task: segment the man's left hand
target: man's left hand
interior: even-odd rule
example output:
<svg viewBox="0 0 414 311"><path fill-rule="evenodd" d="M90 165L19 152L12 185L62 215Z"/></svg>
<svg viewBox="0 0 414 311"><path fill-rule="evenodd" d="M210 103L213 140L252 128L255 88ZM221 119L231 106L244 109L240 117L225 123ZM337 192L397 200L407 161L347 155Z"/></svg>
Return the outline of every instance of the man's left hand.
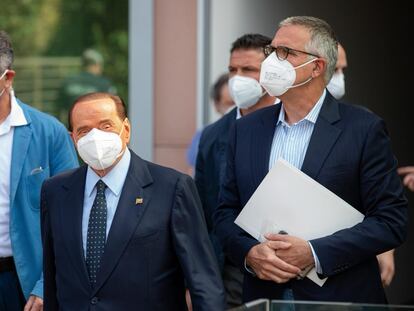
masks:
<svg viewBox="0 0 414 311"><path fill-rule="evenodd" d="M315 264L311 249L308 241L304 240L300 238L288 235L276 234L270 234L266 235L267 240L276 241L281 241L286 242L291 244L290 248L284 249L280 249L276 250L276 255L281 259L286 262L290 264L298 267L302 270L307 267Z"/></svg>
<svg viewBox="0 0 414 311"><path fill-rule="evenodd" d="M384 287L386 287L390 285L395 273L394 254L394 250L391 250L384 253L377 255L381 276L382 283Z"/></svg>
<svg viewBox="0 0 414 311"><path fill-rule="evenodd" d="M31 295L28 300L25 306L24 311L43 311L43 299L34 295Z"/></svg>

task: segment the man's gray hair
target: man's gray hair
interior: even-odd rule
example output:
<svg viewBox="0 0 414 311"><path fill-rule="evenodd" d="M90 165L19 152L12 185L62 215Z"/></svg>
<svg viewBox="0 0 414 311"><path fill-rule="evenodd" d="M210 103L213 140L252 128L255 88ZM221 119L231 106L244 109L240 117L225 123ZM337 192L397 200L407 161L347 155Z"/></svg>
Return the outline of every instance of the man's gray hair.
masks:
<svg viewBox="0 0 414 311"><path fill-rule="evenodd" d="M331 26L326 22L318 18L307 16L292 16L294 17L289 17L280 22L279 27L294 25L302 26L309 30L310 34L310 41L305 46L305 51L319 56L326 59L327 63L327 68L324 76L326 84L329 82L335 70L337 60L338 48L338 42Z"/></svg>
<svg viewBox="0 0 414 311"><path fill-rule="evenodd" d="M9 36L5 31L1 30L0 31L0 76L7 69L11 69L11 68L13 61L13 51L11 41Z"/></svg>

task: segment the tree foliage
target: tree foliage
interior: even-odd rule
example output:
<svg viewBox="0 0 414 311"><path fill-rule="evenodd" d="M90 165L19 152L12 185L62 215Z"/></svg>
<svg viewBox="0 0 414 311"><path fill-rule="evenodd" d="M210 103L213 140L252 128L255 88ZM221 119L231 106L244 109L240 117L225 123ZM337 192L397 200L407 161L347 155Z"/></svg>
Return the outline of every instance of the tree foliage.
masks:
<svg viewBox="0 0 414 311"><path fill-rule="evenodd" d="M2 0L2 8L0 12L0 29L6 30L12 38L16 57L31 56L80 56L83 50L87 48L95 48L103 54L105 61L104 74L112 80L123 98L127 97L128 89L128 0Z"/></svg>

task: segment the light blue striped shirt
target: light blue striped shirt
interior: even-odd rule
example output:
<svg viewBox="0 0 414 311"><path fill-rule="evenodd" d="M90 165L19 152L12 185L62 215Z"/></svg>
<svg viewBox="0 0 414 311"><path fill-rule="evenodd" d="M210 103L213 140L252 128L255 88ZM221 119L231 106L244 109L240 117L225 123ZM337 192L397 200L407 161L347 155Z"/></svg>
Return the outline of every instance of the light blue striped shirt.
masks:
<svg viewBox="0 0 414 311"><path fill-rule="evenodd" d="M114 166L108 174L101 178L88 166L86 177L85 186L83 210L82 223L82 238L84 254L86 258L86 246L89 217L96 194L96 183L101 179L107 186L105 193L107 204L107 216L106 237L108 237L109 232L118 204L122 190L129 168L131 156L129 149L126 148L121 160Z"/></svg>
<svg viewBox="0 0 414 311"><path fill-rule="evenodd" d="M326 95L326 88L323 93L311 111L300 121L291 125L288 124L285 119L285 112L283 107L283 103L280 111L272 144L269 165L269 171L278 159L282 158L300 170L302 166L314 127ZM317 256L310 242L309 243L314 259L317 272L322 274L322 270Z"/></svg>
<svg viewBox="0 0 414 311"><path fill-rule="evenodd" d="M269 171L277 160L277 159L282 158L297 168L301 169L306 153L313 130L321 108L326 95L326 89L310 112L300 121L291 125L288 124L285 119L285 113L283 103L281 107L278 120L276 124L276 128L273 139L269 163Z"/></svg>

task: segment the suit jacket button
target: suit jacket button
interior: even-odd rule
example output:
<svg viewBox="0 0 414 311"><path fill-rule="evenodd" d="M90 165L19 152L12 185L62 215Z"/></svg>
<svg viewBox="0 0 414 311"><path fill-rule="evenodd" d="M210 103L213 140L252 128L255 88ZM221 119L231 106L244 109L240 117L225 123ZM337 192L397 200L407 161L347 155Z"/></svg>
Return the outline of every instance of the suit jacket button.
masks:
<svg viewBox="0 0 414 311"><path fill-rule="evenodd" d="M97 304L99 300L98 297L93 297L91 300L91 304L93 305Z"/></svg>

